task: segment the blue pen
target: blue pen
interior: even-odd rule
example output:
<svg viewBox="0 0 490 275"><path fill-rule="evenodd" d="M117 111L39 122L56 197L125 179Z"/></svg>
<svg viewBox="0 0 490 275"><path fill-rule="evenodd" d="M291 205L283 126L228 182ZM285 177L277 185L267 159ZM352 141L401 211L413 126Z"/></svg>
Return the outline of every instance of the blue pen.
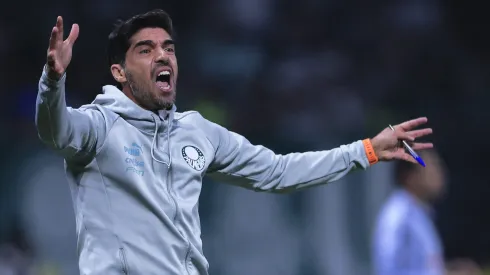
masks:
<svg viewBox="0 0 490 275"><path fill-rule="evenodd" d="M418 163L424 167L426 166L422 158L405 142L407 141L402 141L403 144L406 149L410 154ZM390 128L394 131L395 131L394 127L391 125L389 125Z"/></svg>

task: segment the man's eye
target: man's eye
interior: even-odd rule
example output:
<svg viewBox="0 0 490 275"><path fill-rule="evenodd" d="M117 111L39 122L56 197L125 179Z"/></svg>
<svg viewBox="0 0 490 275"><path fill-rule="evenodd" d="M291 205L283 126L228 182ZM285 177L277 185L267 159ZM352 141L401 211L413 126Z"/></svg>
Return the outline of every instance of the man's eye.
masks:
<svg viewBox="0 0 490 275"><path fill-rule="evenodd" d="M165 48L165 51L173 53L174 51L175 53L175 49L173 48L167 47L169 48Z"/></svg>
<svg viewBox="0 0 490 275"><path fill-rule="evenodd" d="M145 50L141 50L140 53L141 54L145 54L150 52L150 50L148 49L143 49Z"/></svg>

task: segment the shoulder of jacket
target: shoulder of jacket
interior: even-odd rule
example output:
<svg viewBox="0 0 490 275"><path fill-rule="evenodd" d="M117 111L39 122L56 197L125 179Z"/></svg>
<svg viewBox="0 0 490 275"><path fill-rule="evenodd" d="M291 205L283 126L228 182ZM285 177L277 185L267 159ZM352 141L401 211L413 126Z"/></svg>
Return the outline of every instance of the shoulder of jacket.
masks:
<svg viewBox="0 0 490 275"><path fill-rule="evenodd" d="M186 111L186 112L179 113L181 112L175 112L174 119L177 120L201 119L205 118L197 111Z"/></svg>
<svg viewBox="0 0 490 275"><path fill-rule="evenodd" d="M78 110L83 112L86 111L91 111L98 112L104 119L105 120L109 122L113 122L117 120L120 116L120 115L107 108L103 106L98 104L90 103L91 104L86 104L79 107Z"/></svg>
<svg viewBox="0 0 490 275"><path fill-rule="evenodd" d="M210 140L216 140L216 130L215 124L205 118L197 111L185 111L187 112L178 113L176 112L173 119L184 125L188 125L193 128L199 131ZM214 142L211 143L214 144Z"/></svg>

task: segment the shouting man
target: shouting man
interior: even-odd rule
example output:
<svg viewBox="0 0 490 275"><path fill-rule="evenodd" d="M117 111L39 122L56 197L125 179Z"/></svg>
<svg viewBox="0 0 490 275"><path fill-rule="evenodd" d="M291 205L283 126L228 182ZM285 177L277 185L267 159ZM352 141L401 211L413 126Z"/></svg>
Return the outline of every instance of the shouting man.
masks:
<svg viewBox="0 0 490 275"><path fill-rule="evenodd" d="M263 146L253 145L244 137L207 120L195 111L177 113L175 105L178 71L171 18L163 11L155 10L119 23L109 36L108 54L110 69L120 88L108 84L92 103L78 108L67 107L65 100L65 88L66 70L72 58L72 48L79 34L79 26L74 24L67 39L63 40L63 20L59 16L51 34L46 63L40 81L37 101L36 124L41 140L64 157L76 215L80 273L86 275L142 274L148 275L208 274L208 263L203 254L198 206L203 176L210 175L221 181L257 191L284 193L335 181L354 170L365 169L377 162L397 159L415 161L398 146L400 140L407 140L417 149L432 148L431 143L414 143L415 138L431 134L431 129L413 130L428 121L425 117L398 124L393 131L386 128L374 138L361 140L331 150L278 155Z"/></svg>

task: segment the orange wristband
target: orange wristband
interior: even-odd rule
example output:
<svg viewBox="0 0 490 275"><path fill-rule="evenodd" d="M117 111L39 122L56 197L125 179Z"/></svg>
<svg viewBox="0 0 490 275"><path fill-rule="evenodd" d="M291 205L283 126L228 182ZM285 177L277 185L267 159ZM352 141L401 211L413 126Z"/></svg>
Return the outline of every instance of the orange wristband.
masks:
<svg viewBox="0 0 490 275"><path fill-rule="evenodd" d="M366 155L370 164L371 165L372 165L376 164L379 160L375 153L375 152L371 143L370 139L365 139L362 141L363 143Z"/></svg>

